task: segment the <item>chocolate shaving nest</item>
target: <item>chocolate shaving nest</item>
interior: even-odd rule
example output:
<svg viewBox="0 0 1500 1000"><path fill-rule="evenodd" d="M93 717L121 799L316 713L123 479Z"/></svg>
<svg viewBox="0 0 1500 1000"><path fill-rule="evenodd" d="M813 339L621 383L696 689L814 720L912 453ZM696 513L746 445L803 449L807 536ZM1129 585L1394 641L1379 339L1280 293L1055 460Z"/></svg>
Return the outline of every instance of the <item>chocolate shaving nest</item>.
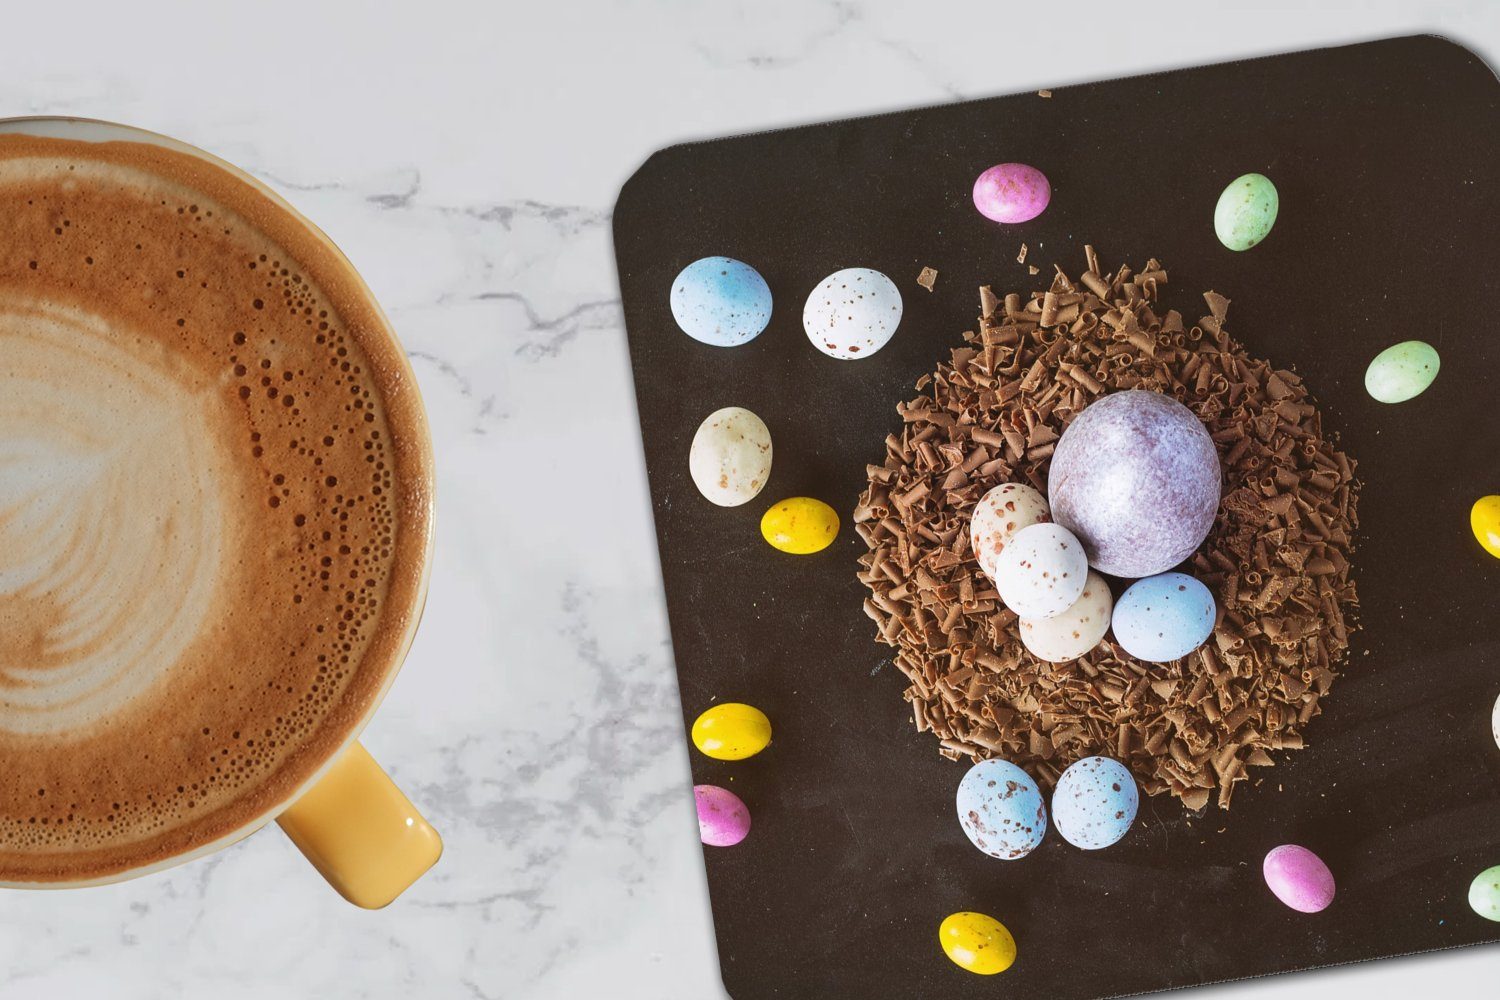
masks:
<svg viewBox="0 0 1500 1000"><path fill-rule="evenodd" d="M858 577L872 591L863 604L909 684L905 692L918 730L935 733L944 757L1009 758L1050 787L1067 764L1091 754L1114 757L1129 765L1147 794L1172 793L1193 811L1205 808L1213 794L1224 809L1251 767L1272 766L1274 751L1300 749L1348 647L1357 595L1349 574L1358 491L1353 462L1337 448L1299 376L1250 356L1223 328L1229 300L1206 292L1209 314L1189 328L1176 310L1159 317L1153 305L1168 275L1153 258L1138 275L1127 266L1106 277L1090 246L1087 270L1076 284L1059 269L1048 291L1000 298L982 287L980 329L916 386L921 395L897 407L905 426L886 438L886 462L868 467L869 484L853 516L867 547ZM1107 392L1136 388L1172 394L1201 418L1218 447L1224 474L1220 513L1210 536L1183 568L1208 585L1218 602L1219 618L1209 642L1182 660L1160 665L1136 661L1108 637L1094 652L1063 665L1042 662L1022 647L1014 614L1005 608L968 547L970 511L990 488L1007 481L1029 482L1045 495L1049 458L1066 425L1090 402Z"/></svg>

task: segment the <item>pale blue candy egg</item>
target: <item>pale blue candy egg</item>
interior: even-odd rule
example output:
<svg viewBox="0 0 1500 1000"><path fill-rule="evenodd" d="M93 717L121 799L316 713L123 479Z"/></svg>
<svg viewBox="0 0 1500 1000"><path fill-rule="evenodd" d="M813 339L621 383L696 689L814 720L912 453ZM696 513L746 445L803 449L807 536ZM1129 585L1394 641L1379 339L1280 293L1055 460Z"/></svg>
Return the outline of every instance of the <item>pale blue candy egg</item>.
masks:
<svg viewBox="0 0 1500 1000"><path fill-rule="evenodd" d="M1053 796L1052 817L1059 832L1070 844L1086 850L1095 850L1110 846L1125 836L1136 817L1139 801L1137 786L1128 769L1117 760L1096 756L1079 760L1065 770L1059 779Z"/></svg>
<svg viewBox="0 0 1500 1000"><path fill-rule="evenodd" d="M1115 604L1112 621L1115 639L1132 657L1149 662L1165 662L1181 658L1199 647L1211 634L1215 622L1216 608L1214 598L1206 586L1194 578L1182 573L1168 572L1139 580L1127 588Z"/></svg>
<svg viewBox="0 0 1500 1000"><path fill-rule="evenodd" d="M672 286L670 301L672 313L679 327L693 339L712 346L731 347L746 343L760 334L768 325L772 309L772 293L764 278L751 265L726 257L717 256L702 258L690 264L679 273Z"/></svg>
<svg viewBox="0 0 1500 1000"><path fill-rule="evenodd" d="M975 846L992 857L1011 860L1025 856L1041 843L1047 827L1047 813L1042 796L1035 782L1018 765L1002 760L987 760L974 765L960 782L956 798L957 815L966 835Z"/></svg>

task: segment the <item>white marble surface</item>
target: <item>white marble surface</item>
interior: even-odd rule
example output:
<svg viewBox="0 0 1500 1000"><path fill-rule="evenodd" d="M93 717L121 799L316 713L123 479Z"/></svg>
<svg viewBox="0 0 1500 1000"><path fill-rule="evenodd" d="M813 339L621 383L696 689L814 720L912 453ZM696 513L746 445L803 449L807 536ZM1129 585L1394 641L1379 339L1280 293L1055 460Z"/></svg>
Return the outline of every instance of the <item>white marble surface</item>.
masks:
<svg viewBox="0 0 1500 1000"><path fill-rule="evenodd" d="M1260 13L1211 12L1202 4L1024 6L1018 3L678 2L559 3L281 4L76 3L6 10L6 56L0 63L0 114L64 113L117 119L179 136L239 163L277 187L343 245L388 308L413 358L436 432L440 485L435 577L422 633L366 742L446 834L441 866L391 909L367 914L339 901L274 827L209 860L121 886L65 893L6 893L0 900L0 997L13 998L517 997L682 1000L721 996L698 847L609 238L610 207L621 183L652 150L671 141L1419 30L1449 33L1490 56L1500 54L1500 6L1459 4L1264 3ZM1486 949L1226 987L1226 998L1405 997L1418 990L1493 997L1500 949ZM1042 22L1068 24L1063 45L1028 45ZM559 411L561 396L589 401L583 410Z"/></svg>

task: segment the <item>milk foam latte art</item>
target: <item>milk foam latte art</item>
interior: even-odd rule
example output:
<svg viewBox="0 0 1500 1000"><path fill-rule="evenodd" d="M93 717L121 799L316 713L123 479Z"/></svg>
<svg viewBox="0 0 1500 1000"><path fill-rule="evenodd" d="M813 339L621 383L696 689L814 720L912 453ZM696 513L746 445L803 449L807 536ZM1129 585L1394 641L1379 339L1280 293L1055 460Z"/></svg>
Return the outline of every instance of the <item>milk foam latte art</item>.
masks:
<svg viewBox="0 0 1500 1000"><path fill-rule="evenodd" d="M233 475L206 434L208 401L179 381L170 356L150 358L119 350L109 322L85 311L18 299L0 302L0 345L4 345L8 392L0 399L0 615L13 627L0 633L0 732L63 736L117 710L165 678L209 617L232 544L223 537L225 490ZM118 511L140 511L151 522L146 531L114 531Z"/></svg>
<svg viewBox="0 0 1500 1000"><path fill-rule="evenodd" d="M203 154L173 144L8 134L0 128L0 465L0 798L0 884L77 884L150 869L241 836L286 807L358 733L387 687L411 638L425 585L431 514L431 458L421 406L400 348L358 276L330 242L273 195Z"/></svg>

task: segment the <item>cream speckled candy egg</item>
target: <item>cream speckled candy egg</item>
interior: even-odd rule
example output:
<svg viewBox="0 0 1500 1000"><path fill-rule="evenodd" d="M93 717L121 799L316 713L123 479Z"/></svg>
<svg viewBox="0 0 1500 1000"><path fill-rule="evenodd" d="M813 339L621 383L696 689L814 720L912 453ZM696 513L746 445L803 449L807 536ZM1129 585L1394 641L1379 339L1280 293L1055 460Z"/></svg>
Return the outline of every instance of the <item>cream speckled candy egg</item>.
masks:
<svg viewBox="0 0 1500 1000"><path fill-rule="evenodd" d="M1110 846L1125 836L1137 815L1139 795L1134 778L1124 765L1111 758L1095 756L1082 759L1069 766L1059 778L1052 800L1053 822L1064 839L1074 846L1087 850L1096 850Z"/></svg>
<svg viewBox="0 0 1500 1000"><path fill-rule="evenodd" d="M997 560L995 584L1005 605L1022 618L1043 619L1062 614L1080 597L1087 583L1088 561L1082 545L1070 531L1054 523L1039 523L1020 529L1010 540Z"/></svg>
<svg viewBox="0 0 1500 1000"><path fill-rule="evenodd" d="M1082 595L1060 615L1049 618L1023 618L1018 622L1021 641L1031 653L1044 661L1056 663L1068 662L1090 652L1102 641L1110 626L1113 601L1109 585L1099 573L1089 570Z"/></svg>
<svg viewBox="0 0 1500 1000"><path fill-rule="evenodd" d="M962 779L956 795L956 810L963 830L975 847L995 858L1013 860L1025 856L1041 843L1047 828L1047 815L1044 801L1034 780L1018 766L1008 761L993 759L974 764Z"/></svg>
<svg viewBox="0 0 1500 1000"><path fill-rule="evenodd" d="M1023 528L1050 520L1050 512L1046 501L1038 491L1029 485L1014 482L1001 484L988 491L975 507L971 515L970 534L971 547L983 573L993 581L996 575L996 567L1000 554L1014 534Z"/></svg>
<svg viewBox="0 0 1500 1000"><path fill-rule="evenodd" d="M1498 746L1500 746L1500 698L1497 699L1492 712L1492 735Z"/></svg>
<svg viewBox="0 0 1500 1000"><path fill-rule="evenodd" d="M901 295L895 284L881 272L866 268L849 268L832 273L815 288L806 301L803 318L805 332L815 347L831 357L846 360L868 357L886 345L894 334L901 319L903 307Z"/></svg>
<svg viewBox="0 0 1500 1000"><path fill-rule="evenodd" d="M689 463L691 477L702 495L715 504L728 507L741 505L754 498L764 486L769 476L772 459L772 445L769 431L764 422L754 413L741 407L726 407L709 415L699 427L690 446Z"/></svg>

